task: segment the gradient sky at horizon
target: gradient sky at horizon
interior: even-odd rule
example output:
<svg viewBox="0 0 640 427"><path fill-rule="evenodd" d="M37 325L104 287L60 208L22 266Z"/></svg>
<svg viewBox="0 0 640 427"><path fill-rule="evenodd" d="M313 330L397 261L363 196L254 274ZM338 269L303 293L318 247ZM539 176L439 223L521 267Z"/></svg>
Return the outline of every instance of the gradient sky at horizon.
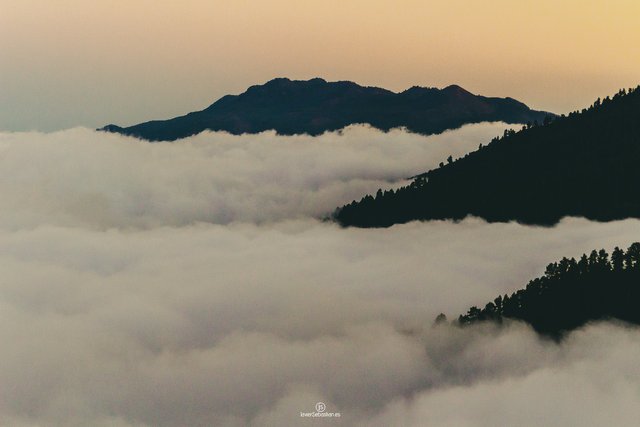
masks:
<svg viewBox="0 0 640 427"><path fill-rule="evenodd" d="M313 1L274 0L269 2L229 1L97 0L89 2L77 0L0 0L0 130L54 130L77 126L100 126L110 123L128 125L151 119L167 118L203 108L225 94L234 94L278 76L299 79L321 77L330 80L349 80L399 91L414 85L441 87L456 83L475 93L490 96L511 96L535 108L564 113L589 105L594 99L640 83L640 57L637 53L637 43L640 38L640 3L635 0L590 1L586 0L549 0L423 1L335 0Z"/></svg>

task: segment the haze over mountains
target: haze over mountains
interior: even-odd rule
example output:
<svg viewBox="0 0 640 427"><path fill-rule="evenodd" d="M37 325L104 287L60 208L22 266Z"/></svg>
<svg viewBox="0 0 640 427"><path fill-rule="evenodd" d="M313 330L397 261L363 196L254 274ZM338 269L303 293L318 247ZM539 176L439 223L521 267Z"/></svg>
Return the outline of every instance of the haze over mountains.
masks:
<svg viewBox="0 0 640 427"><path fill-rule="evenodd" d="M261 85L253 86L240 95L226 95L205 109L168 120L151 121L124 128L113 124L105 126L102 130L129 135L152 141L171 141L196 134L205 130L224 131L234 134L257 133L271 129L282 135L303 134L318 135L326 131L337 130L352 124L364 123L385 131L396 127L405 127L410 131L423 134L435 134L467 124L489 121L499 121L510 123L542 122L550 113L532 110L524 104L512 98L498 98L475 95L454 84L442 89L415 86L399 93L376 87L364 87L350 81L328 82L320 78L303 81L278 78Z"/></svg>
<svg viewBox="0 0 640 427"><path fill-rule="evenodd" d="M449 219L461 219L469 215L477 216L489 221L516 221L528 224L553 225L566 216L575 216L604 221L640 216L640 175L637 168L640 163L640 87L629 91L621 90L612 99L598 100L589 108L556 119L541 126L525 126L520 132L506 131L502 138L495 138L488 145L457 160L450 158L447 164L418 176L411 184L396 191L379 191L375 197L367 196L337 210L334 217L341 225L365 227L382 227L414 220Z"/></svg>

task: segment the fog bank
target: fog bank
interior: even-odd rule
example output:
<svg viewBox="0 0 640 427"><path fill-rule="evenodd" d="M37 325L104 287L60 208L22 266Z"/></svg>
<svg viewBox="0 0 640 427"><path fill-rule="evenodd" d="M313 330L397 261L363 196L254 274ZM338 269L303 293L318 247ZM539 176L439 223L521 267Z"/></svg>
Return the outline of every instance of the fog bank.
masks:
<svg viewBox="0 0 640 427"><path fill-rule="evenodd" d="M552 229L509 224L489 224L473 217L459 223L443 221L404 224L384 229L344 229L317 219L344 201L428 168L450 154L471 149L492 136L500 125L479 125L428 139L394 130L388 135L359 126L320 137L240 136L206 133L179 143L156 144L80 129L51 134L1 134L0 139L0 190L4 200L0 215L0 388L0 426L272 426L276 425L537 426L634 425L639 415L640 375L635 367L640 356L639 329L607 323L587 326L560 345L544 341L521 323L499 330L486 325L462 329L431 325L439 312L452 316L521 287L562 256L575 257L594 248L625 247L638 239L640 220L595 223L569 217ZM327 412L341 412L340 420L301 418L299 412L313 412L317 402L325 402Z"/></svg>
<svg viewBox="0 0 640 427"><path fill-rule="evenodd" d="M16 228L33 227L43 223L68 226L148 228L163 225L179 226L199 222L223 224L234 222L270 222L284 219L324 216L343 204L383 187L397 185L409 177L434 167L450 155L457 157L475 149L503 131L508 126L501 123L481 123L467 126L435 136L422 136L397 129L384 133L367 126L350 126L339 132L330 132L317 137L305 136L278 136L274 132L236 136L219 132L207 132L172 143L150 143L136 139L82 128L53 133L0 133L0 190L5 208L0 213L0 225Z"/></svg>

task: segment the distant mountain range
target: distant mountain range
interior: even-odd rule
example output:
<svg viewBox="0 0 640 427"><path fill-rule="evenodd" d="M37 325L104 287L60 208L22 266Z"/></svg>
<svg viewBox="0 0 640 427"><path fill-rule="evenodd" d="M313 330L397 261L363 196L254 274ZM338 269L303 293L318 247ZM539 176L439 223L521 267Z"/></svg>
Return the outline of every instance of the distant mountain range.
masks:
<svg viewBox="0 0 640 427"><path fill-rule="evenodd" d="M512 123L542 122L550 113L532 110L524 104L511 98L498 98L475 95L456 85L452 85L443 89L415 87L399 93L376 87L364 87L350 81L330 82L317 78L306 81L296 81L285 78L277 78L263 85L253 86L240 95L226 95L204 110L167 120L156 120L124 128L111 124L99 130L129 135L152 141L170 141L196 134L205 130L224 131L234 134L257 133L271 129L282 135L303 134L317 135L327 131L337 130L352 124L364 123L385 131L398 127L404 127L413 132L424 134L435 134L467 124L488 121L500 121Z"/></svg>
<svg viewBox="0 0 640 427"><path fill-rule="evenodd" d="M506 131L503 137L494 139L487 145L457 160L450 159L440 167L416 177L411 184L396 191L380 191L374 196L370 195L337 210L333 216L342 226L383 227L414 220L449 219L459 220L469 215L481 217L489 221L516 221L529 224L552 225L565 216L575 216L604 221L640 216L640 85L637 89L621 90L612 98L599 99L589 108L547 121L539 126L525 126L521 131Z"/></svg>

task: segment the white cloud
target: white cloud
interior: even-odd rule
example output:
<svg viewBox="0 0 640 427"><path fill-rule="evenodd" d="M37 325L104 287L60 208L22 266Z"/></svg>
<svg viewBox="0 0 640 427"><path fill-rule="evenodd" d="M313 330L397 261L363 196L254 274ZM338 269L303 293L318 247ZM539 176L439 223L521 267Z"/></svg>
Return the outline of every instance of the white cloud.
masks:
<svg viewBox="0 0 640 427"><path fill-rule="evenodd" d="M487 224L480 221L413 223L382 230L346 230L310 219L263 226L244 224L227 226L203 224L189 227L107 231L50 226L0 233L0 261L4 267L0 288L0 339L7 344L0 353L1 413L46 425L85 425L115 415L132 424L165 425L218 425L224 422L250 423L294 417L314 405L316 397L344 415L344 422L363 420L382 423L397 415L415 423L424 407L438 406L444 424L462 413L437 402L455 392L469 400L469 418L484 407L481 390L488 389L508 396L509 377L525 392L531 372L566 369L566 385L588 383L597 391L598 381L616 381L619 370L603 371L604 379L579 370L583 357L590 363L609 363L607 353L597 353L607 334L591 339L593 346L583 351L572 343L560 348L539 341L530 331L515 330L504 334L429 329L433 318L442 310L451 316L504 292L514 290L542 272L546 263L562 255L575 256L593 247L629 244L639 223L633 220L604 224L568 219L554 229L540 229L511 224ZM615 332L620 346L638 339L637 332ZM542 382L551 394L559 384Z"/></svg>
<svg viewBox="0 0 640 427"><path fill-rule="evenodd" d="M543 341L521 324L506 329L430 327L440 310L451 316L502 293L513 291L544 271L546 263L601 247L626 246L636 238L640 220L601 223L568 218L552 229L480 221L412 223L380 230L343 229L310 217L330 211L348 192L396 179L421 170L419 156L428 157L433 143L446 156L445 142L398 133L387 136L367 129L355 128L315 140L302 137L202 135L178 144L150 144L80 129L56 134L6 134L1 137L0 166L2 194L6 202L0 215L0 425L14 426L343 425L462 425L572 425L599 425L609 413L612 425L628 425L637 418L640 379L633 370L640 354L639 331L608 324L585 328L560 346ZM317 400L327 403L327 411L342 413L341 420L301 419L298 413L312 411ZM262 210L275 193L285 201ZM318 203L306 191L330 194ZM207 193L208 186L230 190ZM405 144L399 149L382 144Z"/></svg>
<svg viewBox="0 0 640 427"><path fill-rule="evenodd" d="M530 334L523 337L521 332L506 332L497 338L487 339L473 351L475 357L484 360L475 367L482 370L489 359L507 356L508 362L535 365L520 375L515 375L509 363L502 365L486 379L459 385L437 387L425 390L409 398L397 399L374 417L364 417L357 421L358 425L375 426L401 425L406 426L488 426L504 425L535 426L634 426L640 418L640 387L640 376L636 367L640 351L640 334L637 328L629 329L612 325L600 324L575 333L562 346L541 342ZM526 340L524 347L512 345ZM453 355L452 366L460 361ZM508 344L512 347L505 352L504 344Z"/></svg>
<svg viewBox="0 0 640 427"><path fill-rule="evenodd" d="M224 224L235 221L250 222L265 222L289 218L326 215L338 206L382 187L388 187L436 165L450 154L456 157L475 149L480 144L501 133L507 125L499 123L482 123L427 137L396 130L385 133L363 126L351 126L340 132L331 132L315 138L308 136L279 136L272 132L240 136L208 132L173 143L148 143L135 139L81 128L48 134L34 133L0 133L0 187L4 208L0 213L0 225L16 228L50 224L104 228L115 227L152 227L162 225L183 225L199 221Z"/></svg>

